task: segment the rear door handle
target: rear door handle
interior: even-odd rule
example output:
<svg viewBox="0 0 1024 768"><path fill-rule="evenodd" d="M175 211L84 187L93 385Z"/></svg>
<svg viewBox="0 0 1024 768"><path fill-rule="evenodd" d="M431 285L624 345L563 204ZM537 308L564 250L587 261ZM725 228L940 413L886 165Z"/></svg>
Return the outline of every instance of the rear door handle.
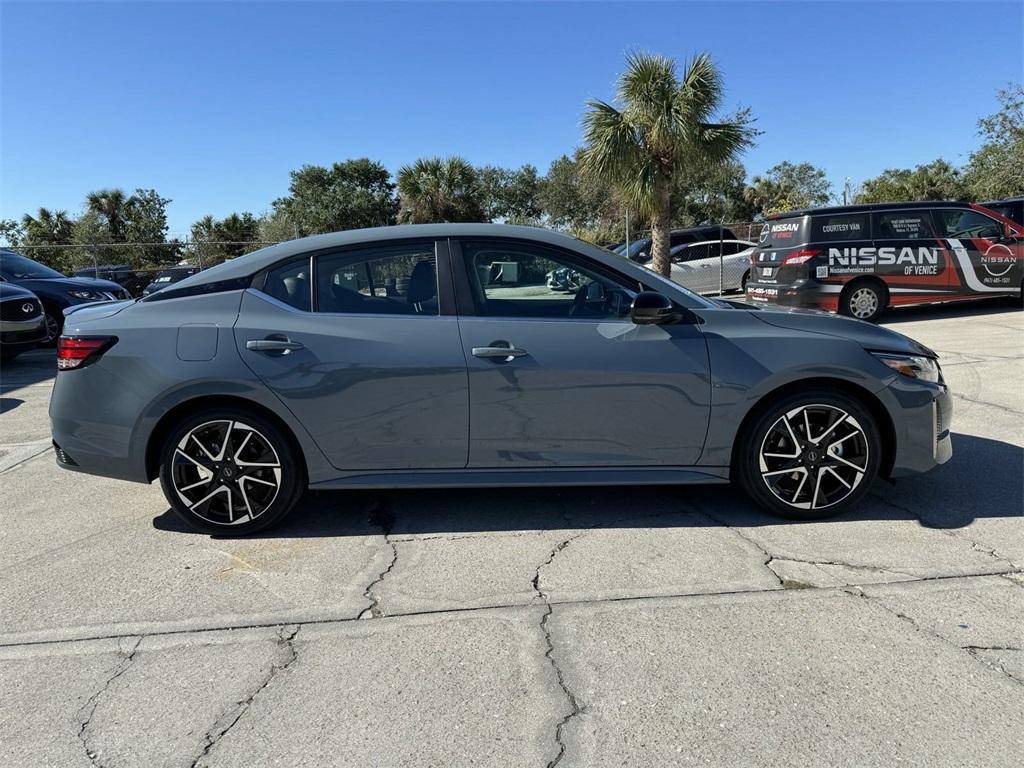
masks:
<svg viewBox="0 0 1024 768"><path fill-rule="evenodd" d="M250 340L246 342L246 349L251 351L262 352L277 352L284 353L304 349L303 343L292 341L286 338L266 338L258 340Z"/></svg>
<svg viewBox="0 0 1024 768"><path fill-rule="evenodd" d="M529 353L525 350L514 347L511 343L505 342L493 342L490 346L472 348L472 354L478 358L502 360L508 362L516 358L525 356Z"/></svg>

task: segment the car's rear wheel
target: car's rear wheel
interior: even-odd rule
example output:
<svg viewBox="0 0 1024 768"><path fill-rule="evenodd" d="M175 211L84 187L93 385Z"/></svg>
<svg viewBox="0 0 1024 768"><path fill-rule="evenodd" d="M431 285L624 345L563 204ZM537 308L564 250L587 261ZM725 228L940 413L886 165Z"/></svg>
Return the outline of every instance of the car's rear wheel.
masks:
<svg viewBox="0 0 1024 768"><path fill-rule="evenodd" d="M840 296L839 309L840 314L869 322L876 322L886 310L887 298L885 288L879 283L872 280L858 282L846 287Z"/></svg>
<svg viewBox="0 0 1024 768"><path fill-rule="evenodd" d="M278 426L256 413L234 408L215 408L198 413L186 419L169 434L162 448L159 473L162 489L173 511L190 527L204 532L242 535L262 530L278 522L290 512L302 494L305 484L305 473L301 455Z"/></svg>
<svg viewBox="0 0 1024 768"><path fill-rule="evenodd" d="M782 398L759 413L741 435L734 468L738 481L751 498L767 510L784 517L811 519L833 516L849 508L865 495L878 473L881 455L881 443L878 425L869 411L858 401L846 395L824 391L810 391Z"/></svg>

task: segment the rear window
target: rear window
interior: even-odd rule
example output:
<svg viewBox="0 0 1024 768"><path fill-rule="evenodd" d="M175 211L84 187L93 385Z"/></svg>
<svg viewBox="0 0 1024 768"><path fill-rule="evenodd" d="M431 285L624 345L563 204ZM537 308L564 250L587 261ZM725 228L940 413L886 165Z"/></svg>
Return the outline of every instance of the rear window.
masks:
<svg viewBox="0 0 1024 768"><path fill-rule="evenodd" d="M868 214L836 214L832 215L815 216L812 220L812 242L823 242L870 239Z"/></svg>
<svg viewBox="0 0 1024 768"><path fill-rule="evenodd" d="M768 221L763 228L759 238L759 246L763 249L783 249L808 243L807 228L808 217L794 217Z"/></svg>

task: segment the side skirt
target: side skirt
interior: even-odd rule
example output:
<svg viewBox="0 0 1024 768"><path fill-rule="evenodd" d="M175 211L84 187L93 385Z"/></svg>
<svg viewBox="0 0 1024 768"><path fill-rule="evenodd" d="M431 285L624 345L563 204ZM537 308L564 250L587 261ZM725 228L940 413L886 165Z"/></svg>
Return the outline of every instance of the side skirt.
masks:
<svg viewBox="0 0 1024 768"><path fill-rule="evenodd" d="M349 472L332 479L309 484L311 489L452 487L560 486L662 485L720 484L729 482L729 467L673 468L635 468L611 467L576 469L539 467L526 469L469 469L422 471L412 470L389 470L370 472Z"/></svg>

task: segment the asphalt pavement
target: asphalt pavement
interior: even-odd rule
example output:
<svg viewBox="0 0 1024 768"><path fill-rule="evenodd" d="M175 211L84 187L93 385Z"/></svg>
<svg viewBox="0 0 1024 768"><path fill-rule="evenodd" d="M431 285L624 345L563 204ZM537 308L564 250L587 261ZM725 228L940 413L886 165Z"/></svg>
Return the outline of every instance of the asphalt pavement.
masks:
<svg viewBox="0 0 1024 768"><path fill-rule="evenodd" d="M0 757L11 766L822 766L1024 766L1024 312L998 304L891 312L886 324L936 349L955 397L953 460L932 473L890 485L880 481L856 512L825 522L792 523L765 516L729 487L442 490L313 494L282 527L255 538L214 537L186 532L167 509L159 488L59 471L50 448L46 410L54 374L53 352L30 352L0 371Z"/></svg>

